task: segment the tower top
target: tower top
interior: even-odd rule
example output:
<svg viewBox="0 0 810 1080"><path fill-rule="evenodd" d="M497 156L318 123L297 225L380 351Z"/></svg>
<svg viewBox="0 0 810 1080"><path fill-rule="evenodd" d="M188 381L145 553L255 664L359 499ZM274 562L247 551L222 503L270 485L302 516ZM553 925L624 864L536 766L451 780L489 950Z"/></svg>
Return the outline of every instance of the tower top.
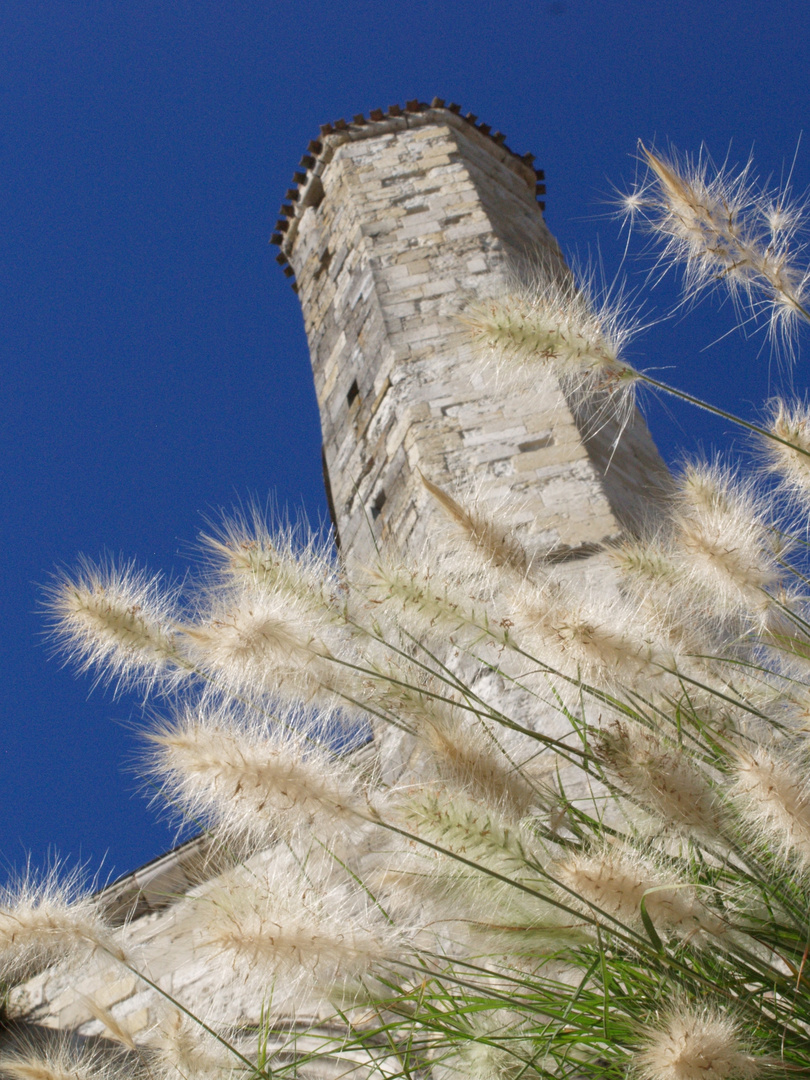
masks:
<svg viewBox="0 0 810 1080"><path fill-rule="evenodd" d="M342 119L320 126L320 138L310 141L293 177L293 185L287 192L270 241L281 249L276 260L283 266L286 276L294 278L294 271L289 262L289 254L295 240L301 215L308 206L317 205L323 196L321 177L338 147L346 143L377 137L387 133L438 123L453 127L475 139L499 161L521 178L537 200L541 211L545 209L544 197L546 192L544 171L534 167L535 155L529 152L520 155L506 146L506 135L481 121L471 112L464 113L458 104L434 96L430 104L415 99L407 102L405 106L393 105L386 110L372 109L367 116L358 113L349 121Z"/></svg>

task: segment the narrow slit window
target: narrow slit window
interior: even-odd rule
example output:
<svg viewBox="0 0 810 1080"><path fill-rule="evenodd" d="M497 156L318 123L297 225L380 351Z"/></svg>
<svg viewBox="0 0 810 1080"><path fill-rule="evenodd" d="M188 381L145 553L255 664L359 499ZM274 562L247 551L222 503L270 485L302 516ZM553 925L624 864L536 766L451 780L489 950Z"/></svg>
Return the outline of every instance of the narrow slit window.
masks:
<svg viewBox="0 0 810 1080"><path fill-rule="evenodd" d="M323 253L320 258L318 267L314 275L314 279L317 280L324 273L328 271L332 258L332 252L327 248Z"/></svg>
<svg viewBox="0 0 810 1080"><path fill-rule="evenodd" d="M323 185L319 177L312 177L306 190L304 204L305 207L311 207L316 208L320 205L324 198L324 190Z"/></svg>
<svg viewBox="0 0 810 1080"><path fill-rule="evenodd" d="M521 443L518 446L519 452L530 452L553 445L554 441L552 434L548 433L540 436L532 440Z"/></svg>

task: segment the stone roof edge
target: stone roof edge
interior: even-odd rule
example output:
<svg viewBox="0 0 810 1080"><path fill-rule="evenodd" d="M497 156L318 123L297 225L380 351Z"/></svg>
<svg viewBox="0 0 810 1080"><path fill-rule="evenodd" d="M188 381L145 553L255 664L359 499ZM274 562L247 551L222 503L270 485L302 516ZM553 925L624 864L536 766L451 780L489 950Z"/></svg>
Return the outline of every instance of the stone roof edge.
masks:
<svg viewBox="0 0 810 1080"><path fill-rule="evenodd" d="M478 117L472 113L462 114L461 107L454 103L446 104L443 99L434 98L430 104L415 100L407 102L404 108L398 105L390 106L388 110L371 110L368 117L358 113L350 122L343 119L321 126L319 139L311 141L293 177L294 187L288 189L270 242L280 248L276 258L288 278L294 279L294 271L288 259L297 231L298 221L306 207L318 203L322 194L321 176L338 147L346 143L394 131L436 123L446 124L459 130L469 137L474 132L481 143L520 176L534 192L541 210L545 210L545 203L541 198L546 192L544 171L533 167L534 155L530 153L519 155L507 146L505 135L484 123L478 123ZM292 281L292 288L297 291L296 283Z"/></svg>
<svg viewBox="0 0 810 1080"><path fill-rule="evenodd" d="M107 918L114 924L121 924L167 906L200 880L200 871L209 859L211 846L207 835L201 834L190 839L132 871L128 872L98 891L96 898Z"/></svg>

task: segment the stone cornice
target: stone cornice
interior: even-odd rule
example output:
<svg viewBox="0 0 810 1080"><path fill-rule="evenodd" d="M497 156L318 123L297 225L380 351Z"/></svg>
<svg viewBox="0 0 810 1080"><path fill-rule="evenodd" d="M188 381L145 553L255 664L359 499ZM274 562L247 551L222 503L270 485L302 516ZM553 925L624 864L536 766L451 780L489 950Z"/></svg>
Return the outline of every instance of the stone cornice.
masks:
<svg viewBox="0 0 810 1080"><path fill-rule="evenodd" d="M404 106L394 105L386 110L371 110L368 117L358 113L350 122L343 119L321 126L319 139L311 141L293 177L294 186L288 189L270 242L280 248L276 258L288 278L294 279L294 272L289 263L289 254L294 243L301 215L308 206L317 205L323 193L321 177L338 148L346 143L379 136L391 132L433 124L452 127L477 142L524 181L537 199L541 210L545 210L545 178L543 170L533 168L534 155L530 153L519 155L507 146L505 135L478 121L478 117L471 113L464 114L456 103L445 104L444 99L434 98L430 104L414 100Z"/></svg>

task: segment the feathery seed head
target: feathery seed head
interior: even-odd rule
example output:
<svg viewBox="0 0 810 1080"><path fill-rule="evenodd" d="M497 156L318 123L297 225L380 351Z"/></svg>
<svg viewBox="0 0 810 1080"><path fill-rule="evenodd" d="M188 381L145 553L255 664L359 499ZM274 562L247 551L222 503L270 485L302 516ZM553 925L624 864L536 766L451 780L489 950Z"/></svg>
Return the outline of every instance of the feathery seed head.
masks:
<svg viewBox="0 0 810 1080"><path fill-rule="evenodd" d="M57 866L38 878L29 871L26 876L0 889L0 980L14 984L57 960L79 958L100 947L120 959L123 955L115 944L94 900L83 891L78 873L60 874Z"/></svg>
<svg viewBox="0 0 810 1080"><path fill-rule="evenodd" d="M710 778L693 755L646 730L617 723L598 734L596 752L607 768L644 807L656 814L664 826L671 826L688 835L716 837L722 832L723 818Z"/></svg>
<svg viewBox="0 0 810 1080"><path fill-rule="evenodd" d="M552 874L574 895L564 894L565 901L603 924L605 915L634 930L644 933L641 905L643 901L648 916L659 933L670 932L695 944L703 944L708 933L715 940L727 929L721 919L698 899L694 889L672 880L659 869L652 860L627 845L616 844L586 851L573 852L555 865Z"/></svg>
<svg viewBox="0 0 810 1080"><path fill-rule="evenodd" d="M671 589L679 579L678 568L672 560L668 547L661 539L644 541L632 538L625 538L620 542L608 548L607 553L611 563L619 569L627 581L632 583L640 582L645 592L651 585Z"/></svg>
<svg viewBox="0 0 810 1080"><path fill-rule="evenodd" d="M201 535L201 541L213 557L218 575L227 583L282 594L320 618L339 623L343 621L345 590L337 575L333 550L303 526L295 527L282 524L271 530L257 510L248 518L240 516L224 521L217 533Z"/></svg>
<svg viewBox="0 0 810 1080"><path fill-rule="evenodd" d="M239 693L282 693L297 699L334 694L344 688L341 669L329 660L349 645L341 631L308 609L307 605L281 593L246 585L216 599L207 619L182 627L190 655L199 666Z"/></svg>
<svg viewBox="0 0 810 1080"><path fill-rule="evenodd" d="M632 225L635 221L643 212L647 206L646 195L646 187L639 187L630 190L623 194L619 194L616 204L619 209L620 215L627 219Z"/></svg>
<svg viewBox="0 0 810 1080"><path fill-rule="evenodd" d="M77 1047L68 1037L63 1036L42 1046L21 1046L0 1056L0 1073L15 1080L117 1080L129 1075L119 1061L97 1049L89 1050Z"/></svg>
<svg viewBox="0 0 810 1080"><path fill-rule="evenodd" d="M355 825L355 813L364 807L356 779L348 764L308 737L303 716L293 713L271 728L232 710L188 707L147 737L155 748L150 756L151 771L171 806L178 809L187 820L201 821L225 842L249 849L266 845L279 836L288 838L310 829L322 838Z"/></svg>
<svg viewBox="0 0 810 1080"><path fill-rule="evenodd" d="M422 914L422 926L446 941L442 947L456 952L461 944L499 964L505 956L540 955L589 939L589 929L585 921L561 911L552 901L550 887L539 867L548 855L525 823L517 823L457 790L438 789L423 785L400 798L392 820L414 838L386 856L375 878L388 910L408 914L417 904ZM421 841L436 845L441 851L422 846Z"/></svg>
<svg viewBox="0 0 810 1080"><path fill-rule="evenodd" d="M686 156L680 160L674 153L668 160L640 144L642 159L649 169L652 182L647 185L642 205L654 229L669 239L671 251L688 260L687 270L693 274L693 284L702 283L711 273L736 271L738 277L750 274L753 268L744 256L748 236L744 232L743 210L751 201L749 165L736 175L722 169L713 176L709 175L709 162L702 152L696 161Z"/></svg>
<svg viewBox="0 0 810 1080"><path fill-rule="evenodd" d="M717 618L708 617L705 608L696 603L694 584L684 570L683 563L669 540L660 536L647 540L627 539L607 549L607 557L620 573L623 594L637 602L638 606L631 619L637 633L645 627L649 638L665 643L666 650L672 650L674 665L680 672L694 666L697 657L716 654L720 647L719 634L721 626Z"/></svg>
<svg viewBox="0 0 810 1080"><path fill-rule="evenodd" d="M785 490L805 508L810 504L810 408L806 402L796 401L790 403L778 398L773 404L766 429L794 446L790 446L768 439L763 439L762 447L772 471L778 474Z"/></svg>
<svg viewBox="0 0 810 1080"><path fill-rule="evenodd" d="M440 780L468 793L485 804L498 808L505 817L517 822L525 817L538 800L538 795L526 772L511 753L506 731L499 731L496 738L481 718L467 716L456 711L435 720L426 720L417 730L429 754Z"/></svg>
<svg viewBox="0 0 810 1080"><path fill-rule="evenodd" d="M454 1051L441 1053L431 1071L438 1080L531 1080L536 1077L548 1075L542 1055L528 1034L528 1022L520 1014L506 1009L478 1013L462 1018L464 1034L456 1043Z"/></svg>
<svg viewBox="0 0 810 1080"><path fill-rule="evenodd" d="M448 523L455 527L453 531L454 549L458 548L458 539L467 548L474 558L473 568L515 575L521 578L527 574L531 566L531 557L518 539L513 528L501 519L502 515L496 520L477 506L465 507L437 484L420 474L425 487L445 513ZM462 561L456 557L454 568Z"/></svg>
<svg viewBox="0 0 810 1080"><path fill-rule="evenodd" d="M131 563L117 563L110 559L97 566L84 559L74 577L61 576L48 588L46 601L54 634L61 642L66 655L77 660L82 671L95 668L101 678L126 684L143 681L148 687L161 677L181 677L190 667L178 648L176 629L176 611L172 599L162 587L159 575L150 577Z"/></svg>
<svg viewBox="0 0 810 1080"><path fill-rule="evenodd" d="M792 237L806 228L808 208L806 199L798 201L791 197L790 192L782 192L769 195L765 193L760 202L760 212L774 241L781 239Z"/></svg>
<svg viewBox="0 0 810 1080"><path fill-rule="evenodd" d="M457 853L505 876L537 880L537 872L531 869L531 863L546 859L540 846L522 825L515 825L503 818L498 811L471 798L461 792L425 785L412 788L396 805L397 821L418 837L423 838L451 852Z"/></svg>
<svg viewBox="0 0 810 1080"><path fill-rule="evenodd" d="M93 996L81 995L81 1000L88 1013L100 1024L105 1037L133 1051L137 1049L132 1033L128 1028L125 1021L120 1023L108 1008L102 1006Z"/></svg>
<svg viewBox="0 0 810 1080"><path fill-rule="evenodd" d="M375 706L396 722L403 723L415 734L438 780L467 793L516 820L524 818L539 798L531 775L537 770L524 764L537 753L536 743L504 728L493 730L485 718L474 712L444 683L418 670L409 669L401 663L387 664L374 696Z"/></svg>
<svg viewBox="0 0 810 1080"><path fill-rule="evenodd" d="M168 1080L176 1080L177 1076L188 1078L214 1077L232 1074L237 1064L232 1054L215 1037L178 1010L171 1008L151 1034L148 1043L150 1054L150 1066L157 1066L158 1075Z"/></svg>
<svg viewBox="0 0 810 1080"><path fill-rule="evenodd" d="M568 582L549 574L539 587L528 581L513 597L514 642L526 653L571 679L595 685L611 685L636 681L639 677L658 680L672 667L672 659L657 642L648 636L637 618L635 605L617 602L615 598L608 603L598 596L586 596L576 593Z"/></svg>
<svg viewBox="0 0 810 1080"><path fill-rule="evenodd" d="M679 562L685 579L701 591L701 595L719 617L745 617L760 625L764 624L771 601L768 590L778 586L780 577L765 505L750 483L745 483L731 470L716 462L688 464L680 477L673 519L676 531L674 555Z"/></svg>
<svg viewBox="0 0 810 1080"><path fill-rule="evenodd" d="M729 1016L712 1007L699 1007L683 1004L675 1007L657 1025L648 1027L644 1035L642 1047L636 1059L637 1074L644 1080L750 1080L760 1071L757 1059L749 1054L741 1036L738 1024Z"/></svg>
<svg viewBox="0 0 810 1080"><path fill-rule="evenodd" d="M424 635L431 639L439 637L445 645L450 634L454 643L465 644L489 638L501 643L507 639L509 630L491 619L486 606L461 589L445 581L434 579L431 574L412 567L380 559L373 569L365 571L365 580L357 580L357 586L369 603L375 605L379 619L390 622L393 629L402 624L415 635Z"/></svg>
<svg viewBox="0 0 810 1080"><path fill-rule="evenodd" d="M403 935L389 925L361 890L339 885L320 891L293 860L278 857L266 880L257 880L257 875L233 873L221 893L213 896L201 935L204 949L229 961L236 975L255 986L263 995L276 978L286 988L295 987L302 996L316 991L327 995L345 983L360 980L382 966L394 964L403 949Z"/></svg>
<svg viewBox="0 0 810 1080"><path fill-rule="evenodd" d="M764 745L746 744L735 749L734 783L729 793L754 834L762 837L782 855L792 856L804 871L810 866L810 786L806 761L792 761L788 754Z"/></svg>
<svg viewBox="0 0 810 1080"><path fill-rule="evenodd" d="M703 151L696 159L672 153L668 159L641 144L641 157L648 170L648 178L626 201L626 207L635 217L643 217L653 232L664 239L664 257L685 263L685 290L689 297L723 282L735 297L743 296L755 311L763 307L768 316L772 336L790 342L799 318L807 318L808 273L796 265L796 254L790 243L806 215L804 209L797 204L790 205L784 194L776 197L760 189L751 176L751 161L736 172L724 166L716 170Z"/></svg>
<svg viewBox="0 0 810 1080"><path fill-rule="evenodd" d="M621 297L616 301L606 300L601 309L591 300L587 286L576 281L572 274L540 271L532 284L519 286L508 296L483 301L466 310L463 320L474 341L504 360L542 366L553 371L569 391L588 393L598 391L626 395L632 388L638 375L620 354L632 330L628 322Z"/></svg>

